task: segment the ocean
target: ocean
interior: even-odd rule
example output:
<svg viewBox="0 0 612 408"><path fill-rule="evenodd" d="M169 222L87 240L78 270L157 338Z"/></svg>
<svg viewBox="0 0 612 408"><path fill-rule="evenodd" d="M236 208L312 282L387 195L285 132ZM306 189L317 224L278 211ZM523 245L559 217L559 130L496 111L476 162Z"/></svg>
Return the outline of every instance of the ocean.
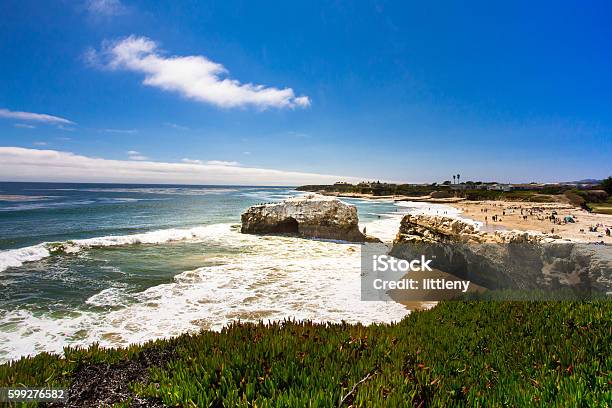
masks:
<svg viewBox="0 0 612 408"><path fill-rule="evenodd" d="M120 346L202 330L219 330L232 321L276 321L286 319L362 323L398 321L410 311L395 302L365 302L360 300L360 245L294 237L246 235L239 232L240 214L251 205L264 202L276 202L301 193L289 187L267 187L23 183L0 183L0 363L44 351L60 353L65 346L85 346L96 342L105 347ZM414 209L414 205L383 200L342 199L357 206L361 227L367 226L368 233L390 242L397 232L401 215Z"/></svg>

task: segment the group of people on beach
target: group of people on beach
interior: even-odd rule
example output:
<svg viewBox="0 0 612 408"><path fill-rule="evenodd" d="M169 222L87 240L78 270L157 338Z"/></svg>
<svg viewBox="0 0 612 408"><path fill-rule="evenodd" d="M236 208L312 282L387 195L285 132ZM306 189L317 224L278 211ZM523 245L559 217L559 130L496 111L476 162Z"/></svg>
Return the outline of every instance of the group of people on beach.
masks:
<svg viewBox="0 0 612 408"><path fill-rule="evenodd" d="M595 233L599 232L598 229L599 228L605 228L605 235L609 237L611 236L611 231L610 227L605 227L605 225L602 223L597 223L596 225L592 226L589 227L589 232L595 232Z"/></svg>
<svg viewBox="0 0 612 408"><path fill-rule="evenodd" d="M491 218L493 222L502 222L502 219L497 215L493 215ZM485 223L488 223L488 216L485 216Z"/></svg>
<svg viewBox="0 0 612 408"><path fill-rule="evenodd" d="M515 206L506 206L501 209L501 215L504 216L520 211L520 214L523 221L528 221L529 217L534 217L539 221L547 221L556 226L566 225L569 223L578 223L579 221L575 214L571 213L561 217L555 208L543 206L537 206L525 208L519 205ZM612 226L606 226L601 223L597 223L599 224L589 227L588 231L594 233L600 233L599 237L603 237L602 231L608 237L612 236ZM502 220L498 214L496 214L490 217L493 222L501 222ZM488 213L488 208L480 208L481 213ZM555 233L555 227L553 226L550 230L551 235ZM503 205L501 204L494 203L491 205L495 207ZM488 223L489 217L484 217L485 223ZM584 229L580 229L581 234L585 232Z"/></svg>

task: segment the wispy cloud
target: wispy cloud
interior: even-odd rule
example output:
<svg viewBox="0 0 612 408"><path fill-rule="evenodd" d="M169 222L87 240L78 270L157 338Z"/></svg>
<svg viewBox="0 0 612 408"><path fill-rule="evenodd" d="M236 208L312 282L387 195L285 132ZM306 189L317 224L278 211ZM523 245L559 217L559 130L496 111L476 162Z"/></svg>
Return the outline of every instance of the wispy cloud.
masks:
<svg viewBox="0 0 612 408"><path fill-rule="evenodd" d="M167 122L166 122L165 121L164 126L172 128L178 130L185 131L190 130L190 128L186 126L183 126L175 123Z"/></svg>
<svg viewBox="0 0 612 408"><path fill-rule="evenodd" d="M239 166L240 162L234 161L211 160L205 162L197 159L184 158L180 160L183 163L190 164L205 165L203 164L210 166Z"/></svg>
<svg viewBox="0 0 612 408"><path fill-rule="evenodd" d="M191 164L196 164L200 165L205 163L201 160L195 159L184 158L180 160L182 163Z"/></svg>
<svg viewBox="0 0 612 408"><path fill-rule="evenodd" d="M100 158L94 158L63 151L31 149L16 147L0 147L0 172L5 180L14 181L119 182L152 183L218 184L255 185L280 185L325 184L341 180L357 183L360 179L320 174L234 166L123 160L111 160Z"/></svg>
<svg viewBox="0 0 612 408"><path fill-rule="evenodd" d="M21 123L16 123L15 122L14 127L18 128L31 129L37 128L35 127L37 126Z"/></svg>
<svg viewBox="0 0 612 408"><path fill-rule="evenodd" d="M126 7L118 0L87 0L86 5L87 10L93 15L96 16L110 17L120 15L126 13Z"/></svg>
<svg viewBox="0 0 612 408"><path fill-rule="evenodd" d="M33 145L38 146L46 146L49 144L46 142L34 142Z"/></svg>
<svg viewBox="0 0 612 408"><path fill-rule="evenodd" d="M115 70L127 70L141 73L145 76L143 84L167 91L176 92L187 98L225 108L252 106L262 109L271 108L286 108L307 107L311 104L308 96L296 96L292 88L281 89L248 83L243 84L237 80L229 78L227 69L221 64L214 62L203 56L166 56L160 51L157 43L146 37L131 36L104 46L100 52L89 50L85 57L91 62Z"/></svg>
<svg viewBox="0 0 612 408"><path fill-rule="evenodd" d="M138 133L138 130L136 129L116 129L108 128L106 129L100 129L99 131L106 133L110 133L127 134L134 134Z"/></svg>
<svg viewBox="0 0 612 408"><path fill-rule="evenodd" d="M206 164L212 166L239 166L240 164L239 162L235 161L231 161L213 160L209 160L211 161L207 161Z"/></svg>
<svg viewBox="0 0 612 408"><path fill-rule="evenodd" d="M19 111L13 111L6 109L0 109L0 118L17 119L15 120L28 121L39 122L43 123L56 124L74 125L75 123L67 119L60 117L47 114L36 113Z"/></svg>
<svg viewBox="0 0 612 408"><path fill-rule="evenodd" d="M137 151L131 150L126 152L130 160L139 161L143 161L148 160L150 159L146 156Z"/></svg>

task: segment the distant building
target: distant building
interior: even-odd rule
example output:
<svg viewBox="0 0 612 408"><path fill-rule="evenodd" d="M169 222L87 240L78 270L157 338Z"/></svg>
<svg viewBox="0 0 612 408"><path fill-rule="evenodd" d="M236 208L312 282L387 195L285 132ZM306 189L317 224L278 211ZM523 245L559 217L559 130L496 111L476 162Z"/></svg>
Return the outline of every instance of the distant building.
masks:
<svg viewBox="0 0 612 408"><path fill-rule="evenodd" d="M491 184L487 185L487 190L492 191L501 191L508 192L513 190L513 186L509 184L504 184L494 183L496 184Z"/></svg>
<svg viewBox="0 0 612 408"><path fill-rule="evenodd" d="M540 183L522 183L520 184L512 184L511 186L513 190L521 190L525 191L532 190L543 190L546 186L546 184Z"/></svg>

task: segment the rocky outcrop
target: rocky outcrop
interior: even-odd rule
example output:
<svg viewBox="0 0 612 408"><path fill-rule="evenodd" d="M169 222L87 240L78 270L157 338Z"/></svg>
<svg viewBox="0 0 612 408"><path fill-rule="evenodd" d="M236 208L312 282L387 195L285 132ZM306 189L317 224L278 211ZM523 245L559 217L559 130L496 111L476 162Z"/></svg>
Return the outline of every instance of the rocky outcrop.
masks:
<svg viewBox="0 0 612 408"><path fill-rule="evenodd" d="M550 243L559 241L561 238L555 235L549 235L531 231L508 230L501 230L491 233L484 231L480 231L475 224L467 220L445 216L429 215L409 215L404 216L401 222L397 240L403 239L404 240L416 239L420 241L440 242L449 243L496 243L500 244L519 243Z"/></svg>
<svg viewBox="0 0 612 408"><path fill-rule="evenodd" d="M595 244L571 242L556 236L524 231L498 231L491 233L480 231L473 223L452 217L423 215L406 215L402 220L391 254L397 258L411 259L423 255L433 260L432 265L436 268L490 289L515 289L566 290L588 294L595 293L612 293L612 246Z"/></svg>
<svg viewBox="0 0 612 408"><path fill-rule="evenodd" d="M342 202L336 198L314 194L287 199L281 203L264 204L250 207L241 216L242 225L240 232L258 234L294 234L302 237L362 242L369 240L359 229L357 211L356 207Z"/></svg>

